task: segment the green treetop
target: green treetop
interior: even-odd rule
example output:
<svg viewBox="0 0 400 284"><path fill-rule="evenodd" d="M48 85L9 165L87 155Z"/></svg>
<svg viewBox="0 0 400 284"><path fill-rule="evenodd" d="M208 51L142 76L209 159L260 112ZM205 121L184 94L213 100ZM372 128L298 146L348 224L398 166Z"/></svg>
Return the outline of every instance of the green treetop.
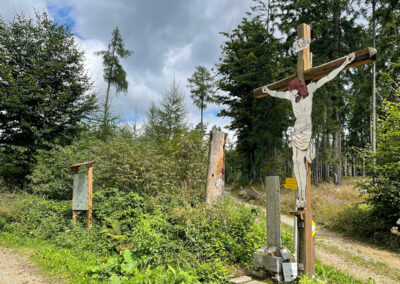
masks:
<svg viewBox="0 0 400 284"><path fill-rule="evenodd" d="M207 107L207 102L212 102L212 96L215 92L214 87L213 77L210 72L206 67L202 66L197 66L196 69L191 78L188 79L189 84L188 86L191 91L191 97L194 103L201 111L201 120L200 124L202 130L203 128L203 112Z"/></svg>
<svg viewBox="0 0 400 284"><path fill-rule="evenodd" d="M94 108L94 96L86 95L91 86L89 79L84 70L84 57L83 52L79 51L69 27L52 22L47 15L37 13L35 19L28 19L21 15L16 15L14 19L7 23L0 19L0 163L3 176L14 178L19 182L29 172L32 165L35 161L35 155L39 149L47 149L56 144L67 144L75 137L79 129L79 122L85 119Z"/></svg>
<svg viewBox="0 0 400 284"><path fill-rule="evenodd" d="M108 133L110 129L110 125L115 118L111 116L110 110L111 106L110 97L110 90L111 86L115 87L117 93L121 92L126 93L128 89L128 83L126 79L126 73L122 66L120 62L120 58L126 58L131 55L133 51L125 49L123 40L120 34L118 27L113 30L111 41L108 46L108 49L96 52L96 55L102 56L103 60L104 72L103 78L107 83L107 88L105 100L103 107L103 113L100 124L100 128L103 134Z"/></svg>

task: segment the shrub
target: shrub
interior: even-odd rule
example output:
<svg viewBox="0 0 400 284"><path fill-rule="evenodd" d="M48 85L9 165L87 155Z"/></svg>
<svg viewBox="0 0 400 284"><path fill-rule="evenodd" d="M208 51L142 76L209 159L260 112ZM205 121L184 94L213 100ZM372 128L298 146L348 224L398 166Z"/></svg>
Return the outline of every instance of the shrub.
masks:
<svg viewBox="0 0 400 284"><path fill-rule="evenodd" d="M96 154L95 156L96 150L99 146L98 141L94 140L86 132L82 137L71 145L66 147L58 146L49 151L41 151L37 157L37 163L32 174L28 177L30 181L29 190L36 194L47 198L59 200L72 200L72 184L73 180L72 176L72 172L69 166L76 163L91 160L95 160Z"/></svg>
<svg viewBox="0 0 400 284"><path fill-rule="evenodd" d="M368 193L367 200L372 209L372 214L370 214L369 224L373 223L372 227L378 232L390 235L390 230L400 216L400 149L399 145L400 135L400 102L387 102L382 109L382 115L378 125L377 147L375 155L372 151L367 150L363 153L369 158L368 169L367 173L372 178L360 185ZM397 96L400 96L400 89L397 89Z"/></svg>
<svg viewBox="0 0 400 284"><path fill-rule="evenodd" d="M198 188L205 184L206 170L206 144L197 130L191 131L182 131L181 135L176 135L170 140L161 145L146 139L133 140L122 137L114 137L111 141L103 142L95 139L86 133L81 139L69 146L63 147L59 146L48 152L41 152L37 158L38 163L33 172L29 177L31 182L30 189L33 193L52 199L63 200L72 200L72 172L68 167L73 164L89 160L98 161L94 168L94 189L116 188L121 191L130 191L142 194L156 195L162 192L175 190L177 187Z"/></svg>

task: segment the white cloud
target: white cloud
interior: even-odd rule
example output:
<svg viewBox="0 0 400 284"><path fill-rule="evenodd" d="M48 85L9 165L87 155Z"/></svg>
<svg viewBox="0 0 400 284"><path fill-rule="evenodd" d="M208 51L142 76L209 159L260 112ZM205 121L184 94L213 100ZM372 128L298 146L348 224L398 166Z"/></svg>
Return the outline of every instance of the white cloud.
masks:
<svg viewBox="0 0 400 284"><path fill-rule="evenodd" d="M85 52L86 58L86 67L94 85L94 91L104 96L106 89L106 84L103 79L102 59L94 54L95 51L106 49L111 37L111 33L115 26L119 27L127 49L133 50L134 54L121 62L127 73L127 78L129 85L128 93L113 98L113 110L124 120L131 120L134 112L137 112L141 121L152 100L157 101L161 95L171 84L174 76L186 95L185 100L188 112L188 121L196 125L200 120L200 112L197 107L193 105L187 85L187 78L191 76L196 66L201 65L211 68L217 63L221 52L220 46L224 39L220 32L228 32L238 25L252 4L252 0L196 0L192 1L180 0L159 1L151 0L144 1L74 0L17 0L13 1L2 1L2 8L0 13L5 20L10 19L16 11L22 10L28 17L34 15L34 7L39 11L47 11L48 6L52 18L65 21L72 25L72 29L77 35L77 41ZM216 117L215 113L221 108L214 104L210 104L205 114L205 122L223 127L229 123L229 119Z"/></svg>
<svg viewBox="0 0 400 284"><path fill-rule="evenodd" d="M7 1L1 0L1 9L0 14L2 18L6 20L12 20L16 12L18 14L22 12L25 16L30 17L34 17L35 15L35 11L36 9L39 13L43 11L47 12L46 0L21 0Z"/></svg>

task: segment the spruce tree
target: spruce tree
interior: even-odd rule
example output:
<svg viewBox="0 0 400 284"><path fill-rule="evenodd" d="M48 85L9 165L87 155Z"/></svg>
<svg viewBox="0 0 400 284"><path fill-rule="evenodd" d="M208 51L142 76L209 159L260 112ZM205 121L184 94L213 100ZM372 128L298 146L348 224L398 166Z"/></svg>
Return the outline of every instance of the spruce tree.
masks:
<svg viewBox="0 0 400 284"><path fill-rule="evenodd" d="M237 150L242 156L243 168L247 178L260 180L262 173L278 174L278 162L279 152L283 149L284 143L282 139L282 134L286 129L291 118L291 110L289 102L268 97L258 100L253 97L252 89L281 79L294 69L284 68L287 63L286 59L282 58L282 48L278 40L268 33L263 23L257 19L245 19L230 33L224 33L226 40L222 46L222 54L217 69L221 79L218 82L218 88L225 92L218 93L215 97L216 102L224 106L219 115L229 117L233 120L228 127L237 133Z"/></svg>
<svg viewBox="0 0 400 284"><path fill-rule="evenodd" d="M118 28L117 26L112 33L112 38L107 50L95 52L95 54L103 58L104 73L103 75L104 79L107 83L107 87L105 99L103 105L103 112L100 121L100 131L103 138L110 134L111 128L111 124L115 121L116 117L112 116L111 111L111 100L110 91L111 87L115 87L116 93L126 93L128 89L128 83L126 79L126 73L120 62L120 58L126 58L130 56L133 51L125 49L123 40Z"/></svg>
<svg viewBox="0 0 400 284"><path fill-rule="evenodd" d="M144 136L151 139L156 139L159 135L159 126L160 128L159 122L160 124L159 117L159 109L153 101L149 109L146 113L146 118L144 126Z"/></svg>
<svg viewBox="0 0 400 284"><path fill-rule="evenodd" d="M207 103L212 101L212 95L215 93L214 88L214 79L210 72L206 67L202 66L197 66L196 69L191 78L188 79L189 84L188 86L191 92L191 97L194 103L201 111L201 116L200 127L203 131L203 112L207 107Z"/></svg>
<svg viewBox="0 0 400 284"><path fill-rule="evenodd" d="M160 100L160 106L158 111L158 115L160 130L163 135L168 139L170 139L183 127L184 123L184 119L186 115L186 108L184 102L184 94L174 78L171 85L162 96Z"/></svg>

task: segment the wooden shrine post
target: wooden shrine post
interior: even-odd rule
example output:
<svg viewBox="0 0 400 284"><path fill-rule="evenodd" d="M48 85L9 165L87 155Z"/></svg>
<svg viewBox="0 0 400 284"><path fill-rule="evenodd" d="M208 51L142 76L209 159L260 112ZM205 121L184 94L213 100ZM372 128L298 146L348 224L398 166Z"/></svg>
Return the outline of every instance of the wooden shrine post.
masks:
<svg viewBox="0 0 400 284"><path fill-rule="evenodd" d="M302 24L297 29L297 36L298 42L309 43L303 45L298 52L297 73L279 81L253 90L254 98L260 98L268 95L267 91L274 91L286 89L291 81L297 77L302 81L303 85L308 85L310 82L326 76L332 71L341 66L347 60L346 57L340 58L325 64L315 67L311 67L311 55L310 51L311 35L310 25ZM307 172L306 191L305 189L306 200L306 204L304 208L296 208L302 210L293 212L295 216L298 216L299 221L297 226L298 238L298 270L303 271L311 279L314 275L314 244L313 230L314 224L311 207L311 166L306 158L305 164ZM353 61L345 66L344 69L355 67L372 62L376 59L376 49L369 47L355 52L355 57Z"/></svg>
<svg viewBox="0 0 400 284"><path fill-rule="evenodd" d="M88 225L89 229L92 225L92 212L93 208L92 205L93 183L93 165L97 162L93 161L92 161L71 165L70 167L74 172L73 197L73 208L72 215L74 224L77 224L78 215L80 211L87 211L87 215ZM79 169L82 165L87 167L87 173L79 174Z"/></svg>

